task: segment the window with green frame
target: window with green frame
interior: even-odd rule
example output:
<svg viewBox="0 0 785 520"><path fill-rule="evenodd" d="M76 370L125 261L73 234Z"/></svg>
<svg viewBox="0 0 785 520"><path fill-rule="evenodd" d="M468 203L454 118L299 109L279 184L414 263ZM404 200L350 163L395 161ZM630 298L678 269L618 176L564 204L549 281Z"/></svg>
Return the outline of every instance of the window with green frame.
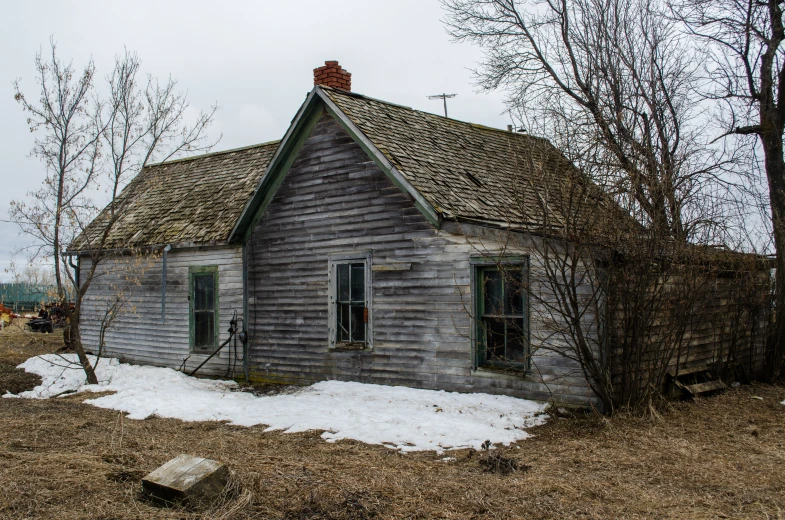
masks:
<svg viewBox="0 0 785 520"><path fill-rule="evenodd" d="M189 268L190 304L190 315L189 319L190 329L190 346L193 351L211 351L217 346L219 325L218 304L218 266L201 266Z"/></svg>
<svg viewBox="0 0 785 520"><path fill-rule="evenodd" d="M478 366L492 366L529 368L528 295L525 285L527 281L527 261L518 261L491 265L475 265L476 301L476 350Z"/></svg>

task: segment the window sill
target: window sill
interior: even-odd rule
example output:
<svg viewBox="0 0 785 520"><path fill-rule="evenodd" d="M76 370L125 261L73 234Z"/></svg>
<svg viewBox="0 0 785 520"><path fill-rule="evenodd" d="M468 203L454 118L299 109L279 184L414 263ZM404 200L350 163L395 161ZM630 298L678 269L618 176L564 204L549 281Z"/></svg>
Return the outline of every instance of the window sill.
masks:
<svg viewBox="0 0 785 520"><path fill-rule="evenodd" d="M374 349L365 345L359 345L355 346L351 345L337 345L335 346L328 347L328 351L335 352L369 352Z"/></svg>
<svg viewBox="0 0 785 520"><path fill-rule="evenodd" d="M500 378L514 380L519 380L527 377L531 375L531 370L520 367L505 367L481 366L472 371L472 375L477 377L492 378Z"/></svg>
<svg viewBox="0 0 785 520"><path fill-rule="evenodd" d="M189 350L189 354L191 358L198 359L205 359L213 353L214 349L209 351L203 351L199 350L195 351L193 350ZM218 352L214 357L220 357L223 352L223 348L222 351Z"/></svg>

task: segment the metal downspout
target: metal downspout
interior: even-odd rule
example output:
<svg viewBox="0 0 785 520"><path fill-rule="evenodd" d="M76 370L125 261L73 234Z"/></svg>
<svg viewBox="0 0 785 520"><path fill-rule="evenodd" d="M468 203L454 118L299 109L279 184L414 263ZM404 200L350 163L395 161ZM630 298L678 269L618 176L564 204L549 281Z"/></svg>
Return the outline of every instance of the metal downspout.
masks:
<svg viewBox="0 0 785 520"><path fill-rule="evenodd" d="M73 263L73 255L68 255L68 263L74 270L74 274L75 290L78 291L80 286L80 256L76 255L76 264Z"/></svg>
<svg viewBox="0 0 785 520"><path fill-rule="evenodd" d="M162 260L162 273L161 296L161 324L165 323L165 303L166 293L167 271L167 259L168 253L172 248L171 244L169 244L164 247L163 251Z"/></svg>
<svg viewBox="0 0 785 520"><path fill-rule="evenodd" d="M249 371L249 346L248 325L248 267L247 246L245 241L242 246L242 271L243 293L243 326L244 330L240 333L244 335L242 343L243 353L243 371L244 379L246 384L250 382Z"/></svg>

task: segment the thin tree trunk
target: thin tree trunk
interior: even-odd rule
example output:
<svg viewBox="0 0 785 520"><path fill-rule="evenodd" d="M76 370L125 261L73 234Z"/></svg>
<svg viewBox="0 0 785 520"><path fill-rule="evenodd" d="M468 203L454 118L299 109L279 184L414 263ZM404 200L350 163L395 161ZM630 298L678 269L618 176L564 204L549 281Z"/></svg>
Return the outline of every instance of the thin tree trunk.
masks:
<svg viewBox="0 0 785 520"><path fill-rule="evenodd" d="M87 285L81 284L75 288L75 307L72 313L69 305L66 306L68 319L67 324L70 342L72 347L77 354L79 360L86 374L88 384L98 384L97 377L94 368L90 362L84 350L81 335L80 323L81 313L81 306L86 290L89 285L89 280ZM79 279L78 272L74 279Z"/></svg>
<svg viewBox="0 0 785 520"><path fill-rule="evenodd" d="M773 227L773 232L776 256L775 293L775 318L774 329L769 339L767 358L767 379L774 380L783 376L785 371L785 318L783 314L785 310L785 162L783 158L782 136L780 132L774 131L761 136L764 151L765 167L768 176Z"/></svg>
<svg viewBox="0 0 785 520"><path fill-rule="evenodd" d="M83 347L79 325L79 320L76 313L71 314L69 309L70 318L66 325L66 329L72 346L78 357L79 361L85 372L88 384L98 384L98 380L93 367L86 354ZM65 305L69 305L67 301Z"/></svg>

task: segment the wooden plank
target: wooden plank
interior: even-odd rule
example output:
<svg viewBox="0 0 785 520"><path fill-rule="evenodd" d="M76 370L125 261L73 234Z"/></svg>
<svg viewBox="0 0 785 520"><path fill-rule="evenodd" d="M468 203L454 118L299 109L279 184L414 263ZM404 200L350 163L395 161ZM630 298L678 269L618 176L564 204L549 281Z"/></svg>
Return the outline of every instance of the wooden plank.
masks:
<svg viewBox="0 0 785 520"><path fill-rule="evenodd" d="M225 465L217 461L185 454L181 454L142 478L142 486L145 493L156 499L170 502L185 501L192 503L213 500L224 488L228 479L228 470Z"/></svg>
<svg viewBox="0 0 785 520"><path fill-rule="evenodd" d="M693 395L696 395L704 393L726 389L726 385L720 380L715 380L711 381L689 385L684 385L683 388Z"/></svg>
<svg viewBox="0 0 785 520"><path fill-rule="evenodd" d="M685 368L678 368L678 374L676 368L671 369L667 372L669 376L674 378L684 376L705 372L708 370L706 366L695 366L697 367Z"/></svg>
<svg viewBox="0 0 785 520"><path fill-rule="evenodd" d="M396 262L398 263L392 263L379 265L375 265L372 267L372 271L377 272L402 271L407 271L411 269L412 264L410 263Z"/></svg>

